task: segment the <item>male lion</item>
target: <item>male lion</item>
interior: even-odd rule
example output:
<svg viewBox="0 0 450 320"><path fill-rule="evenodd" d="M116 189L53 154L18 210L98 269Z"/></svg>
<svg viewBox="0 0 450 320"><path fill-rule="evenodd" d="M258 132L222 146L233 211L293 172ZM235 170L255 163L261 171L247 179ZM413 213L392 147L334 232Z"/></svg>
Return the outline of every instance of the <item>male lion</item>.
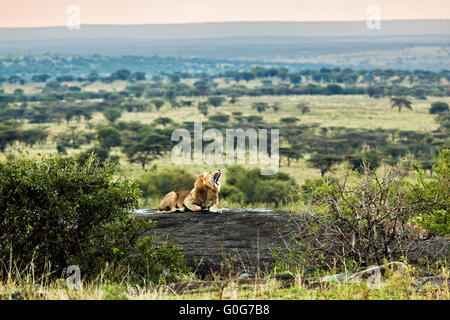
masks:
<svg viewBox="0 0 450 320"><path fill-rule="evenodd" d="M183 211L187 209L191 211L201 211L208 208L210 212L219 213L222 211L217 207L219 198L220 186L219 180L221 176L221 171L219 170L215 172L206 172L200 175L195 182L194 187L191 191L185 190L177 192L173 191L165 195L159 206L158 211L165 212L173 212L177 210Z"/></svg>

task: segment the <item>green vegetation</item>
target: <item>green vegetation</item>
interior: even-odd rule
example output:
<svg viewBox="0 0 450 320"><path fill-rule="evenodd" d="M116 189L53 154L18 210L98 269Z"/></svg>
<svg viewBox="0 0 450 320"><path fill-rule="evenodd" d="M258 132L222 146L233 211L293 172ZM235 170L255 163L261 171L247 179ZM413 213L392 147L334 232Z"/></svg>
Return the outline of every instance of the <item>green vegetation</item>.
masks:
<svg viewBox="0 0 450 320"><path fill-rule="evenodd" d="M417 202L423 204L418 211L417 223L434 234L442 236L450 236L450 214L449 210L450 206L450 150L443 150L436 165L433 165L433 169L436 175L435 179L426 182L423 173L419 171L419 181L413 188L411 194L412 202Z"/></svg>
<svg viewBox="0 0 450 320"><path fill-rule="evenodd" d="M163 270L170 269L173 275L186 270L182 254L174 247L155 247L151 237L140 237L153 226L151 222L133 217L128 211L136 207L140 192L136 184L124 178L116 176L117 167L107 162L100 165L99 161L92 157L82 164L70 159L60 159L54 156L48 156L40 159L19 158L0 165L0 262L0 277L5 278L12 269L24 270L31 267L35 277L50 275L60 277L69 265L78 265L88 278L97 277L108 265L123 270L129 269L130 280L139 283L146 281L159 282Z"/></svg>
<svg viewBox="0 0 450 320"><path fill-rule="evenodd" d="M193 62L191 72L177 72L172 64L165 73L148 74L114 63L116 70L82 72L84 63L97 62L97 57L72 57L73 74L62 73L63 57L54 57L38 62L33 58L0 58L0 72L6 75L0 87L0 298L18 289L29 298L38 297L31 288L38 281L29 275L36 274L45 297L66 298L230 298L281 299L359 298L364 299L448 299L448 291L428 288L418 292L410 287L415 275L438 271L417 269L389 274L381 289L369 290L362 284L341 283L317 288L309 288L300 281L287 290L274 277L279 270L299 278L350 270L357 271L366 266L405 259L395 245L411 239L404 231L413 226L431 236L448 237L450 118L449 71L358 70L335 68L307 69L275 64L258 66L241 63L236 68L205 73ZM218 277L214 288L175 296L169 287L154 287L177 280L198 281L188 270L179 248L170 246L157 247L150 236L140 237L155 225L128 214L138 206L155 206L168 191L190 189L199 173L214 169L208 164L177 166L171 163L172 131L185 128L193 137L194 121L203 121L203 129L280 129L280 170L276 175L262 176L257 165L228 165L221 168L223 172L220 206L249 207L256 206L313 212L309 230L299 230L298 246L278 261L262 286L238 287L230 280L225 290L222 284L229 280ZM60 279L70 264L79 265L84 271L84 293L68 291ZM438 274L448 278L446 261L440 261ZM18 73L25 67L35 66L32 72ZM105 58L108 65L121 59ZM162 64L162 58L152 58Z"/></svg>

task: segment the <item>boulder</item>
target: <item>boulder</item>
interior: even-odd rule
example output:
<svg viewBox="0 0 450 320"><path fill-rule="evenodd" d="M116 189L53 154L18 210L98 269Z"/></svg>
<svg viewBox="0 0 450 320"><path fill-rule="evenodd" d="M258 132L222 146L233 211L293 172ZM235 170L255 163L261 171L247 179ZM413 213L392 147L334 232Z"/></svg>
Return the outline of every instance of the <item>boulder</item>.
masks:
<svg viewBox="0 0 450 320"><path fill-rule="evenodd" d="M200 212L187 212L159 213L154 209L141 209L133 212L137 216L157 222L157 227L143 234L153 236L157 245L175 244L181 248L188 264L198 275L203 276L212 273L223 272L227 269L234 269L234 274L250 273L254 275L269 271L277 258L273 256L274 251L286 252L293 247L291 241L301 240L301 234L307 230L306 226L311 214L301 214L280 210L258 209L234 209L222 208L222 213ZM423 265L426 261L430 262L449 259L450 238L435 237L430 239L410 239L402 245L404 249L404 255L410 263Z"/></svg>
<svg viewBox="0 0 450 320"><path fill-rule="evenodd" d="M289 244L293 220L302 220L302 215L280 210L256 209L229 209L223 208L220 214L207 212L189 212L159 213L151 209L134 213L137 215L157 222L157 227L144 234L154 236L157 245L175 244L181 247L188 264L200 275L223 271L225 261L231 261L236 273L246 272L254 274L260 271L264 272L270 270L275 259L272 254L276 249L285 250Z"/></svg>

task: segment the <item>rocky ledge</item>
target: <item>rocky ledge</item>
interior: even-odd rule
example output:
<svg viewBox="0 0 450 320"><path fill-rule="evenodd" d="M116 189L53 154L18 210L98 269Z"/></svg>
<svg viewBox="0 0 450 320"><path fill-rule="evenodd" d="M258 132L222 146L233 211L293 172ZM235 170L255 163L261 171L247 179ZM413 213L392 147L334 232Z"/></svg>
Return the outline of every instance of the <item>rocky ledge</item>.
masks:
<svg viewBox="0 0 450 320"><path fill-rule="evenodd" d="M281 210L255 209L234 209L222 208L222 213L198 212L187 212L159 213L154 209L142 209L135 211L135 215L158 222L155 228L143 234L154 236L157 245L174 244L181 247L188 264L200 275L204 275L214 272L219 272L225 260L231 261L229 257L234 257L233 266L238 273L254 273L258 271L268 271L276 260L272 253L279 249L283 251L289 248L293 233L300 231L298 226L305 222L310 215L294 213ZM421 259L426 257L432 260L449 257L450 239L437 237L426 240L419 240L411 242L408 252L408 259L413 263L420 263Z"/></svg>
<svg viewBox="0 0 450 320"><path fill-rule="evenodd" d="M225 258L235 257L234 267L240 271L253 273L257 270L265 271L270 269L275 259L271 254L278 249L285 250L288 245L293 224L292 220L301 220L301 215L281 210L255 209L232 209L222 208L222 213L194 212L158 213L155 209L140 210L134 214L157 222L157 227L144 234L154 236L156 244L160 245L169 243L181 246L189 265L196 269L198 274L206 274L212 271L218 272Z"/></svg>

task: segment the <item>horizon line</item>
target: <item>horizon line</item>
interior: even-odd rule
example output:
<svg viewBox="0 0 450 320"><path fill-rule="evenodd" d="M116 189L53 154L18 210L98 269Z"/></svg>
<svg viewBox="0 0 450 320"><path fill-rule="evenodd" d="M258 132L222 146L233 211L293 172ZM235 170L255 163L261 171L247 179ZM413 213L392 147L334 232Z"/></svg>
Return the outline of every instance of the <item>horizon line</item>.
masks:
<svg viewBox="0 0 450 320"><path fill-rule="evenodd" d="M108 24L102 23L96 24L98 23L79 24L82 26L150 26L158 26L181 25L217 24L240 23L340 23L361 22L365 22L368 20L304 20L300 21L292 20L237 20L235 21L231 20L226 21L214 21L192 22L156 23L144 23L130 24L114 23ZM418 21L443 21L450 20L450 18L427 18L405 19L400 19L383 19L382 22L395 22ZM0 26L0 29L31 29L54 28L66 28L66 25L46 25L44 26L32 26L16 27Z"/></svg>

